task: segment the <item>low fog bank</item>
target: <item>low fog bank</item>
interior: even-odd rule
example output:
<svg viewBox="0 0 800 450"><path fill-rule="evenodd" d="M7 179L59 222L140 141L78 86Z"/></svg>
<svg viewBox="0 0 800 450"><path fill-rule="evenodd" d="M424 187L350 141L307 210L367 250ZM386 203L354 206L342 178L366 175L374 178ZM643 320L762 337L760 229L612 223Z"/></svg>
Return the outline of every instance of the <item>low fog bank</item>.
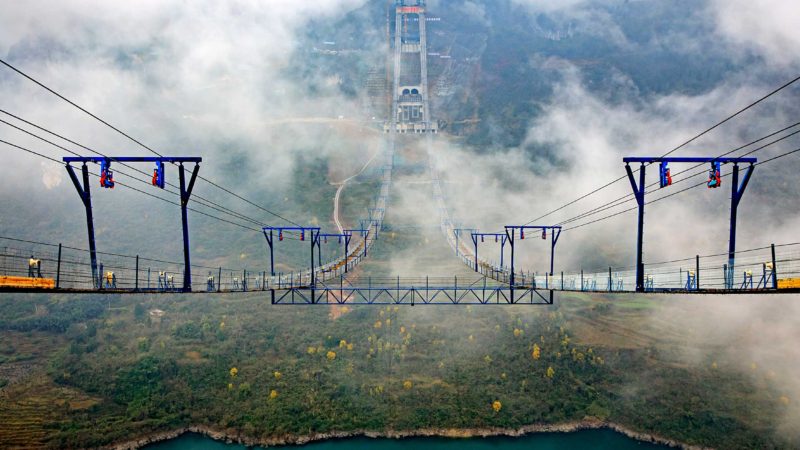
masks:
<svg viewBox="0 0 800 450"><path fill-rule="evenodd" d="M669 322L671 329L682 330L682 339L674 348L684 363L696 368L738 372L750 378L753 389L762 390L769 395L766 385L778 394L772 400L777 408L786 409L784 421L777 427L779 432L792 436L800 436L800 380L797 376L800 371L800 350L796 344L800 338L800 306L797 295L767 296L752 295L748 296L705 296L697 298L683 298L660 303L660 307L652 309L650 323Z"/></svg>

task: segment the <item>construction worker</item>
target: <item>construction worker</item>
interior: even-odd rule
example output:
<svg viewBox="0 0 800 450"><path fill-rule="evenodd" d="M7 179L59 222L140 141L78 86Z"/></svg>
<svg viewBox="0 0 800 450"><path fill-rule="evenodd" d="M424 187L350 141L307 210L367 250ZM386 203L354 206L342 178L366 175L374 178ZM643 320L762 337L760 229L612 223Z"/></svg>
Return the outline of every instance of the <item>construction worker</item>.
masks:
<svg viewBox="0 0 800 450"><path fill-rule="evenodd" d="M105 288L116 288L116 278L114 272L110 271L107 271L105 277L106 284Z"/></svg>
<svg viewBox="0 0 800 450"><path fill-rule="evenodd" d="M210 292L214 291L214 281L215 283L214 276L210 273L212 272L209 272L207 280L207 291Z"/></svg>
<svg viewBox="0 0 800 450"><path fill-rule="evenodd" d="M35 278L35 277L42 278L41 271L41 262L39 259L35 259L32 254L29 260L29 264L28 277Z"/></svg>

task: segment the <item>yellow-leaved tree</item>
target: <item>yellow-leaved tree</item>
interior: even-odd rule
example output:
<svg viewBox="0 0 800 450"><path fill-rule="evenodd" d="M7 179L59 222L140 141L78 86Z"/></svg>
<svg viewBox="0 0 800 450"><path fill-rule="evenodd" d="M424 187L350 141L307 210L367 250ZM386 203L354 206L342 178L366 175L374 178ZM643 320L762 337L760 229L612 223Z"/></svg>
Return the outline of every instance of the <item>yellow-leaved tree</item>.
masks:
<svg viewBox="0 0 800 450"><path fill-rule="evenodd" d="M552 367L553 366L549 366L546 372L546 375L547 377L552 379L554 377L555 371Z"/></svg>
<svg viewBox="0 0 800 450"><path fill-rule="evenodd" d="M274 374L274 376L276 380L280 380L282 376L282 373L278 371L275 371Z"/></svg>
<svg viewBox="0 0 800 450"><path fill-rule="evenodd" d="M335 360L336 356L336 353L333 351L328 351L326 356L329 361Z"/></svg>
<svg viewBox="0 0 800 450"><path fill-rule="evenodd" d="M531 354L533 359L536 360L540 359L541 353L540 347L536 344L534 344L533 350Z"/></svg>
<svg viewBox="0 0 800 450"><path fill-rule="evenodd" d="M274 399L278 397L278 393L277 390L272 389L269 395L270 399Z"/></svg>
<svg viewBox="0 0 800 450"><path fill-rule="evenodd" d="M234 378L236 377L238 373L238 369L236 367L232 367L229 372L231 377Z"/></svg>
<svg viewBox="0 0 800 450"><path fill-rule="evenodd" d="M409 380L405 380L403 383L403 388L406 390L410 390L412 387L413 386L411 381Z"/></svg>
<svg viewBox="0 0 800 450"><path fill-rule="evenodd" d="M499 412L502 408L502 404L499 400L495 400L492 404L492 408L496 413Z"/></svg>

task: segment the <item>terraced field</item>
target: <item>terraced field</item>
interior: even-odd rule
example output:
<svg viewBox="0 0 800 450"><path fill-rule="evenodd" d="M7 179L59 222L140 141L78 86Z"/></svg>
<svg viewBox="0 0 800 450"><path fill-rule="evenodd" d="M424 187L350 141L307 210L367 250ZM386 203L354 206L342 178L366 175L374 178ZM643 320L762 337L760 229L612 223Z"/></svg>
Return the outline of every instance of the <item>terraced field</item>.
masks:
<svg viewBox="0 0 800 450"><path fill-rule="evenodd" d="M74 389L58 386L47 376L38 369L23 381L21 380L4 388L0 394L0 448L24 449L29 448L41 448L47 445L53 429L63 422L67 414L88 409L97 404L99 400L88 396Z"/></svg>

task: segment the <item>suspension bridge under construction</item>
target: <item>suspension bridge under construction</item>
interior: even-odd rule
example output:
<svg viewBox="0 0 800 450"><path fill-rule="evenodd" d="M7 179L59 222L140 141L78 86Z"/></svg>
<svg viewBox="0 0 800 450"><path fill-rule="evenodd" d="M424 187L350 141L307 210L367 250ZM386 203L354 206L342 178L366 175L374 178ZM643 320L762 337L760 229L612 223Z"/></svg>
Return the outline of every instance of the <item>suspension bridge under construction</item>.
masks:
<svg viewBox="0 0 800 450"><path fill-rule="evenodd" d="M754 169L799 151L795 149L763 160L751 154L795 135L799 122L723 154L676 156L672 154L800 80L795 78L660 157L632 155L621 160L619 178L528 223L507 223L487 232L471 228L452 216L435 152L431 149L439 131L429 106L427 77L426 6L423 0L398 0L394 5L393 74L391 111L385 124L383 146L375 160L380 172L380 185L366 216L357 220L358 227L329 231L293 222L199 175L203 158L194 155L164 156L5 61L3 65L127 138L154 156L105 155L0 109L5 115L47 134L47 138L1 119L3 123L64 151L69 149L52 141L57 138L83 148L57 160L2 139L0 143L63 164L84 208L88 241L87 249L8 236L0 236L0 292L99 294L153 294L266 293L273 304L312 305L337 304L459 305L466 304L553 304L555 291L618 294L775 294L800 293L800 243L771 243L743 250L736 248L737 212L751 178L768 169ZM368 258L385 231L396 162L397 139L414 139L427 150L427 173L438 212L439 231L453 255L472 273L468 276L436 277L366 276L355 269ZM114 172L118 166L145 176L150 189L176 189L181 216L184 261L179 262L103 252L96 247L91 188L114 189ZM731 186L728 248L723 252L657 262L644 261L644 206L694 188L724 189ZM264 268L250 271L192 264L188 211L209 215L191 208L191 202L254 224L267 256ZM588 219L632 200L637 205L621 212L637 212L637 234L630 244L636 248L636 262L627 267L594 267L589 269L563 270L558 265L558 243L569 236L563 233L622 213L616 213L574 225L577 220ZM208 183L275 216L286 225L266 225L203 197L192 196L197 181ZM554 223L541 222L550 215L619 181L630 183L632 194L609 202L565 221ZM308 266L290 273L276 272L276 249L285 244L308 246ZM519 252L531 250L521 245L534 239L546 243L549 269L540 273L528 271L518 263ZM339 255L323 258L322 244L332 240L341 245ZM675 185L699 174L708 180L680 189ZM658 167L658 182L648 184L646 175L649 167ZM482 256L491 245L501 255L498 262ZM174 167L178 173L178 185L166 181ZM667 193L648 203L647 194ZM701 167L700 171L677 179L679 175ZM672 168L687 165L692 167L675 173ZM138 168L149 163L153 173Z"/></svg>

